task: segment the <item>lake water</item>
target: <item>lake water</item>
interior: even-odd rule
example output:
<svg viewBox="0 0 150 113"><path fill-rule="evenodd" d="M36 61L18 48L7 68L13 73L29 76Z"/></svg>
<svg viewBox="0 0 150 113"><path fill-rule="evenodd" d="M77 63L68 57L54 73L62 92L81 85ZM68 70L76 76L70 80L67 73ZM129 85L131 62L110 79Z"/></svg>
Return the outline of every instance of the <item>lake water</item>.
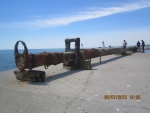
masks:
<svg viewBox="0 0 150 113"><path fill-rule="evenodd" d="M145 50L145 53L150 53L150 50Z"/></svg>

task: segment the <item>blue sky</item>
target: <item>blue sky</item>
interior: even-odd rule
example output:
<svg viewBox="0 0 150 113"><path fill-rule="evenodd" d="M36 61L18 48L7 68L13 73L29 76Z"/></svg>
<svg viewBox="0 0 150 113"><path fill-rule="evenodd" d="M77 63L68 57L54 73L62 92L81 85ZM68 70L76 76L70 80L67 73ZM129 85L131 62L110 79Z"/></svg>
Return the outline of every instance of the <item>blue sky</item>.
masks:
<svg viewBox="0 0 150 113"><path fill-rule="evenodd" d="M137 41L143 39L146 44L150 44L150 0L0 0L0 39L1 37L0 45L0 49L13 49L16 41L21 40L25 41L29 49L56 48L65 48L64 42L65 38L73 38L80 37L84 47L98 47L102 46L102 41L104 41L106 46L112 45L113 46L121 46L124 39L128 42L128 45L136 45Z"/></svg>

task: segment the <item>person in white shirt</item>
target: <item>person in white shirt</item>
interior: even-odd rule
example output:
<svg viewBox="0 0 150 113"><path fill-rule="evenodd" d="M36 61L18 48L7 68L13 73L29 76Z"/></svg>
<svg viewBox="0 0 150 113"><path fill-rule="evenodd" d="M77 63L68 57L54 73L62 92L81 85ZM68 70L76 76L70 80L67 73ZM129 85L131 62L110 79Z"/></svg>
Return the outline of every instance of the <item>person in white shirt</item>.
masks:
<svg viewBox="0 0 150 113"><path fill-rule="evenodd" d="M123 44L123 48L126 48L127 44L126 40L124 40Z"/></svg>

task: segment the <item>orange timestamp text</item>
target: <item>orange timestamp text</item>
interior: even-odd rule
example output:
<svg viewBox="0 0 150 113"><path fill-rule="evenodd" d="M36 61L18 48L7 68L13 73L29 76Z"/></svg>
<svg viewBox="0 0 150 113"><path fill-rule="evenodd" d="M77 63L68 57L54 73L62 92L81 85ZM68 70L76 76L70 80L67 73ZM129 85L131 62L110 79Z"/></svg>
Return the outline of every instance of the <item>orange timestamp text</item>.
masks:
<svg viewBox="0 0 150 113"><path fill-rule="evenodd" d="M141 95L104 95L104 99L139 99L137 100L141 99Z"/></svg>

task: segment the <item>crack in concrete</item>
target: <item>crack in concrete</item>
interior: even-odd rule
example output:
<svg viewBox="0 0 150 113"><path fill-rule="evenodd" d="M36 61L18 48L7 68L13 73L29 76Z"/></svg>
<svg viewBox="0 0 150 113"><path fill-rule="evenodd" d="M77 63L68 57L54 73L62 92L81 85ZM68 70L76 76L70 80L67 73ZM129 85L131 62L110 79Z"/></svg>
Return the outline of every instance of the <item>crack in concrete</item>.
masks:
<svg viewBox="0 0 150 113"><path fill-rule="evenodd" d="M92 76L93 76L94 72L92 71L91 71L86 80L82 89L77 95L77 96L73 98L70 102L67 103L67 105L64 110L63 113L66 113L67 111L75 100L80 99L81 100L81 104L82 106L83 102L87 101L86 102L88 101L85 99L83 99L79 98L79 95L84 91L85 91L86 88L85 88L89 81ZM94 102L96 102L95 100ZM99 103L99 102L98 101L98 103Z"/></svg>

